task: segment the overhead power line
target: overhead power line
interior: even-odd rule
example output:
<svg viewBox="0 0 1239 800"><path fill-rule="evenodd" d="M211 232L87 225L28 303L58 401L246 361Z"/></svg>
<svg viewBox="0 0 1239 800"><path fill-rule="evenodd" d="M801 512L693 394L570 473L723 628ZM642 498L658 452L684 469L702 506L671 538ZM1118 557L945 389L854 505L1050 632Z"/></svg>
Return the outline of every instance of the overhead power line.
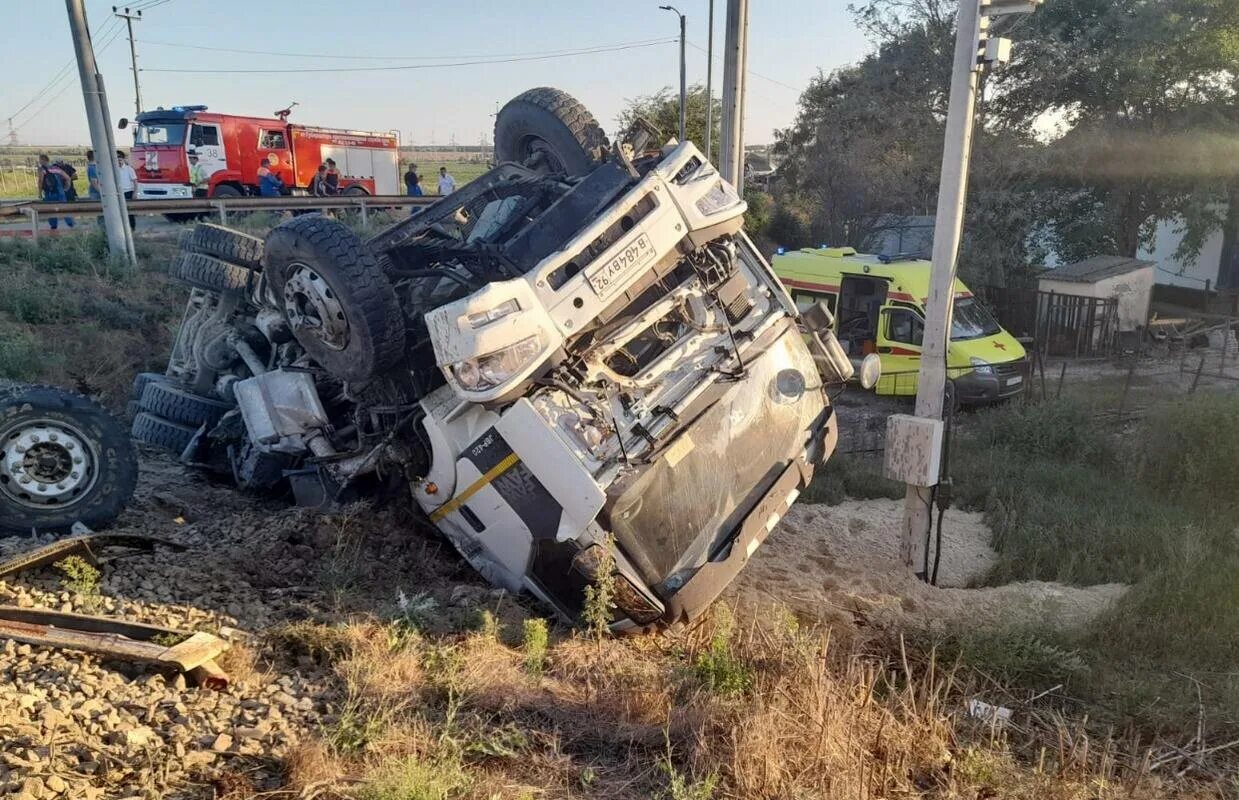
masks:
<svg viewBox="0 0 1239 800"><path fill-rule="evenodd" d="M784 82L767 76L750 69L746 73L753 76L798 93L803 90ZM695 49L703 53L709 53L706 49L689 40L688 44ZM719 60L716 55L715 60Z"/></svg>
<svg viewBox="0 0 1239 800"><path fill-rule="evenodd" d="M573 54L579 51L600 47L640 46L663 43L665 39L651 39L602 45L577 47L554 50L543 50L500 53L481 53L419 56L395 55L348 55L337 53L327 53L272 51L200 45L142 39L143 44L205 51L285 57L349 60L392 61L406 62L460 59L486 59L531 56L542 56L562 54Z"/></svg>
<svg viewBox="0 0 1239 800"><path fill-rule="evenodd" d="M568 51L558 51L522 57L494 58L431 64L411 64L361 67L295 68L202 69L152 68L142 68L148 72L211 74L339 73L352 72L394 71L429 69L551 60L575 56L614 52L674 43L678 39L658 39L644 42L605 46Z"/></svg>
<svg viewBox="0 0 1239 800"><path fill-rule="evenodd" d="M27 109L45 97L46 93L70 74L70 70L76 65L75 59L70 59L56 72L48 82L35 93L25 104L15 111L5 116L9 119L16 119ZM93 34L93 38L100 39L107 35L115 29L116 20L110 16L99 30Z"/></svg>
<svg viewBox="0 0 1239 800"><path fill-rule="evenodd" d="M13 126L13 130L20 130L37 117L70 88L75 85L74 81L68 81L62 86L41 105L20 123ZM118 25L108 40L97 48L96 53L101 53L119 38L124 28ZM41 99L42 95L35 99Z"/></svg>

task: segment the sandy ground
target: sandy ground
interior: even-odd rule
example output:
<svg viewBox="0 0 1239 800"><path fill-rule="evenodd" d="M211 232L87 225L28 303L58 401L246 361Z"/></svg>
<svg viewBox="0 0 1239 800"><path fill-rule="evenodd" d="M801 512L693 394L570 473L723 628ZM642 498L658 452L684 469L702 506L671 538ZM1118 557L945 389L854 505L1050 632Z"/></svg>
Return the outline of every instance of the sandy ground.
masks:
<svg viewBox="0 0 1239 800"><path fill-rule="evenodd" d="M1121 584L1076 587L1044 582L1022 582L996 587L966 588L982 578L997 557L989 546L990 534L979 513L950 510L946 513L938 588L922 583L898 564L897 543L902 514L902 501L884 500L848 501L837 506L807 504L795 506L746 567L728 594L742 611L760 611L782 603L798 616L830 623L904 629L945 630L980 626L995 627L1049 624L1060 627L1076 627L1091 621L1127 589Z"/></svg>

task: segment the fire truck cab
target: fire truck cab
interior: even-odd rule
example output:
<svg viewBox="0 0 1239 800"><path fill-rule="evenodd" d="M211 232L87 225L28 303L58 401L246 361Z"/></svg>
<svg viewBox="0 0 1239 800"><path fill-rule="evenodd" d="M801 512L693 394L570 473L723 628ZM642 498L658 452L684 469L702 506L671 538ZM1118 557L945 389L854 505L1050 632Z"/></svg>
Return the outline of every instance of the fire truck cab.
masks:
<svg viewBox="0 0 1239 800"><path fill-rule="evenodd" d="M313 127L288 123L283 116L265 118L209 113L206 106L196 105L146 111L136 115L132 164L138 176L137 198L142 199L183 199L195 196L189 174L188 151L193 148L208 179L205 196L220 197L258 194L258 170L264 157L271 161L271 169L280 177L291 194L304 194L319 165L329 158L335 159L340 176L341 194L387 195L400 193L398 142L393 134Z"/></svg>

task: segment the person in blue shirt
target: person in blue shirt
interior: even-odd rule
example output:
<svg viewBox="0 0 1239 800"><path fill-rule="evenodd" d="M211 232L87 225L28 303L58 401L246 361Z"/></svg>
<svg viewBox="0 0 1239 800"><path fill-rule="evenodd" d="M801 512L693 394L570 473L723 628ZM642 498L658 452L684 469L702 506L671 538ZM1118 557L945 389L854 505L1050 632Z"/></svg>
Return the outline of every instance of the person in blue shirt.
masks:
<svg viewBox="0 0 1239 800"><path fill-rule="evenodd" d="M88 192L89 199L96 201L101 200L101 195L98 168L93 150L86 150L87 166Z"/></svg>
<svg viewBox="0 0 1239 800"><path fill-rule="evenodd" d="M258 172L259 194L263 197L280 197L285 186L283 182L270 168L270 160L264 158Z"/></svg>
<svg viewBox="0 0 1239 800"><path fill-rule="evenodd" d="M38 157L38 183L41 196L45 202L51 202L64 203L68 201L67 191L71 184L71 179L62 169L50 163L49 155L43 154ZM58 218L50 217L48 221L50 229L54 231L58 229ZM73 217L65 216L65 223L69 228L73 228L75 223Z"/></svg>

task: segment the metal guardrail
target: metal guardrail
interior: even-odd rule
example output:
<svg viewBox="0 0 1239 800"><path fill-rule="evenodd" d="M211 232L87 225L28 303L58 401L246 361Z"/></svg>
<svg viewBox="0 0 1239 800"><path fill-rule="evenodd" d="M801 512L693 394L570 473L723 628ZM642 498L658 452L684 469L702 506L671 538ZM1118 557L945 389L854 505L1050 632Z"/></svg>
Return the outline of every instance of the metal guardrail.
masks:
<svg viewBox="0 0 1239 800"><path fill-rule="evenodd" d="M126 202L126 214L170 214L217 213L220 224L227 224L228 212L278 211L291 210L359 210L363 223L367 221L369 212L375 210L429 206L441 198L435 197L341 195L332 197L292 196L274 198L260 197L201 198L168 200L132 200ZM40 217L84 216L102 213L102 204L96 201L55 202L27 201L0 206L0 222L14 218L25 217L30 221L32 237L37 238Z"/></svg>

